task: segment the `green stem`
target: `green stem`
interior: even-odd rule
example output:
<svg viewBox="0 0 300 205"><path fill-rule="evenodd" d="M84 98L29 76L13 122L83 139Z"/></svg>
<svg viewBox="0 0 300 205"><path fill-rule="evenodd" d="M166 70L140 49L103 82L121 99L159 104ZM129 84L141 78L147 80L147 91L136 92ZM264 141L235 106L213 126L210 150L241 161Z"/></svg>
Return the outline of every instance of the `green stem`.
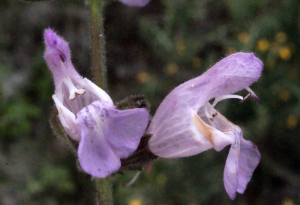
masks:
<svg viewBox="0 0 300 205"><path fill-rule="evenodd" d="M98 205L111 205L113 204L112 187L112 177L109 176L104 179L100 179L100 178L95 179L95 181L97 192L97 201Z"/></svg>
<svg viewBox="0 0 300 205"><path fill-rule="evenodd" d="M90 18L90 29L91 51L91 62L92 72L94 79L94 83L106 91L108 90L107 86L106 75L106 64L105 47L105 43L103 23L103 0L89 0ZM112 177L107 177L104 179L94 178L95 182L97 191L97 205L113 205L112 186Z"/></svg>
<svg viewBox="0 0 300 205"><path fill-rule="evenodd" d="M90 14L90 29L91 51L91 65L95 84L107 91L106 71L106 66L105 45L105 41L103 23L103 0L89 0Z"/></svg>

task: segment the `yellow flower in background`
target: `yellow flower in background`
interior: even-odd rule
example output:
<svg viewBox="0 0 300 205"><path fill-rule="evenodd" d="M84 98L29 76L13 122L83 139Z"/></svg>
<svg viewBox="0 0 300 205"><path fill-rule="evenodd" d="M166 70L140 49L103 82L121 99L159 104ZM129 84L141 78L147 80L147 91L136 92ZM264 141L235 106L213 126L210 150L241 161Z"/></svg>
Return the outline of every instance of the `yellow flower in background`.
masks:
<svg viewBox="0 0 300 205"><path fill-rule="evenodd" d="M290 92L286 89L282 89L279 94L279 97L282 101L287 102L290 98Z"/></svg>
<svg viewBox="0 0 300 205"><path fill-rule="evenodd" d="M290 199L285 199L282 203L282 205L294 205L294 202Z"/></svg>
<svg viewBox="0 0 300 205"><path fill-rule="evenodd" d="M289 115L287 119L287 125L289 128L293 128L298 124L298 120L297 116L293 115Z"/></svg>
<svg viewBox="0 0 300 205"><path fill-rule="evenodd" d="M182 41L178 41L180 42L177 42L176 46L176 50L178 54L182 56L183 55L185 54L187 48L185 43Z"/></svg>
<svg viewBox="0 0 300 205"><path fill-rule="evenodd" d="M235 47L228 47L226 52L228 56L229 55L232 54L238 51L237 50Z"/></svg>
<svg viewBox="0 0 300 205"><path fill-rule="evenodd" d="M267 69L272 70L274 68L275 64L275 59L271 58L268 58L266 61L265 65Z"/></svg>
<svg viewBox="0 0 300 205"><path fill-rule="evenodd" d="M176 74L179 70L178 65L175 63L173 62L169 64L166 69L166 73L170 75L172 75Z"/></svg>
<svg viewBox="0 0 300 205"><path fill-rule="evenodd" d="M157 175L156 179L156 183L159 185L164 185L167 179L166 175L162 174L158 174L160 175Z"/></svg>
<svg viewBox="0 0 300 205"><path fill-rule="evenodd" d="M287 40L286 33L282 32L278 32L280 33L277 33L275 37L276 41L277 42L282 44L286 42L286 41Z"/></svg>
<svg viewBox="0 0 300 205"><path fill-rule="evenodd" d="M194 57L192 61L192 64L194 68L199 68L203 63L202 59L198 58L199 57Z"/></svg>
<svg viewBox="0 0 300 205"><path fill-rule="evenodd" d="M257 43L256 49L261 52L263 52L269 49L270 45L269 41L268 40L263 38L264 39L260 39Z"/></svg>
<svg viewBox="0 0 300 205"><path fill-rule="evenodd" d="M279 55L281 59L286 61L290 59L291 57L291 49L289 47L285 46L283 47L281 47L278 52Z"/></svg>
<svg viewBox="0 0 300 205"><path fill-rule="evenodd" d="M139 82L143 84L149 81L150 77L148 73L146 72L140 72L142 73L138 73L136 77Z"/></svg>
<svg viewBox="0 0 300 205"><path fill-rule="evenodd" d="M238 39L241 43L246 44L247 44L250 38L250 36L248 32L242 32L238 34Z"/></svg>
<svg viewBox="0 0 300 205"><path fill-rule="evenodd" d="M137 199L134 199L130 201L129 204L130 205L142 205L141 200Z"/></svg>

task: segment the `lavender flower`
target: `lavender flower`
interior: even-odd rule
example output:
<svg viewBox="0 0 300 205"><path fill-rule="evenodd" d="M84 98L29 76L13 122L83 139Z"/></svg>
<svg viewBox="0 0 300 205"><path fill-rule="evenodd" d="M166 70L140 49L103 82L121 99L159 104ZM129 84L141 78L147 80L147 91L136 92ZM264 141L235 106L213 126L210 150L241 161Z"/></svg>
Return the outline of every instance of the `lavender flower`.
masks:
<svg viewBox="0 0 300 205"><path fill-rule="evenodd" d="M159 157L168 158L184 157L195 155L212 148L218 151L222 150L225 146L231 144L224 171L224 184L227 192L231 199L235 198L236 192L243 193L252 175L260 160L260 154L256 146L251 142L244 139L242 131L238 126L233 124L217 111L213 108L219 101L230 98L237 98L243 101L246 98L236 95L231 94L243 89L247 89L250 93L255 99L259 99L248 86L257 81L260 76L262 71L263 63L251 53L235 53L221 60L201 76L188 81L175 88L163 101L156 112L147 131L148 134L152 134L149 144L150 151ZM210 104L209 100L215 98L214 104Z"/></svg>
<svg viewBox="0 0 300 205"><path fill-rule="evenodd" d="M148 5L149 0L120 0L120 1L128 6L142 7L146 5L147 3Z"/></svg>
<svg viewBox="0 0 300 205"><path fill-rule="evenodd" d="M74 68L71 61L70 51L67 42L50 29L46 29L44 34L46 47L44 57L54 77L55 93L52 97L58 111L58 116L62 125L69 136L74 140L79 142L78 152L79 162L84 171L95 177L103 178L119 169L121 165L120 158L125 158L132 154L136 149L146 129L149 119L149 115L146 109L140 108L125 110L117 110L114 105L112 100L108 94L89 80L80 76Z"/></svg>

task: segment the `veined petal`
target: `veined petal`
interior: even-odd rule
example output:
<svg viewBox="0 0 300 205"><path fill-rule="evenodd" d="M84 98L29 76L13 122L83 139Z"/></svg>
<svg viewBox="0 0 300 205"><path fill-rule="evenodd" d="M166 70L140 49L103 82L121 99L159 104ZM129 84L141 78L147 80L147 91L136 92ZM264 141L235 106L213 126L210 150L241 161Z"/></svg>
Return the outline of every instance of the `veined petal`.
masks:
<svg viewBox="0 0 300 205"><path fill-rule="evenodd" d="M127 6L131 6L142 7L146 5L147 3L148 5L149 0L120 0L120 2L121 2L127 5Z"/></svg>
<svg viewBox="0 0 300 205"><path fill-rule="evenodd" d="M57 35L54 31L50 29L46 29L44 34L46 49L44 55L44 57L49 68L53 74L54 78L55 86L57 87L62 83L62 79L67 75L73 78L78 78L80 79L81 77L74 68L72 64L71 59L70 50L67 42L62 38Z"/></svg>
<svg viewBox="0 0 300 205"><path fill-rule="evenodd" d="M113 151L108 143L106 138L100 133L98 129L90 129L88 124L85 126L81 126L81 131L82 137L78 149L78 153L79 161L80 165L84 171L94 177L103 178L111 174L119 169L121 165L120 159ZM86 123L88 122L83 122Z"/></svg>
<svg viewBox="0 0 300 205"><path fill-rule="evenodd" d="M139 144L141 138L145 132L149 122L149 114L147 110L143 108L137 108L133 109L122 110L112 109L108 110L108 114L109 118L107 120L107 126L106 133L108 142L120 159L121 158L125 158L132 154L137 148Z"/></svg>
<svg viewBox="0 0 300 205"><path fill-rule="evenodd" d="M194 106L202 106L203 98L205 98L203 102L207 102L211 99L220 96L234 93L248 87L260 78L263 67L263 63L252 53L245 53L239 52L230 55L226 57L217 63L202 75L187 82L185 86L181 85L183 88L186 87L189 91L190 84L194 84L194 88L197 87L198 91L202 90L202 96L200 92L193 92L195 101L190 102L195 103Z"/></svg>
<svg viewBox="0 0 300 205"><path fill-rule="evenodd" d="M227 159L224 174L224 183L227 192L232 200L235 196L236 192L243 192L252 175L259 161L260 157L258 150L254 147L252 143L243 139L242 132L240 128L232 123L217 111L210 105L209 100L217 98L214 105L222 99L231 98L247 99L250 95L244 98L236 95L229 95L242 89L248 89L253 93L248 87L260 77L263 66L262 62L251 53L243 53L239 52L231 55L218 62L202 75L186 82L180 85L170 92L160 105L155 114L147 130L147 134L152 135L149 141L149 149L157 156L166 158L175 157L181 157L194 155L211 148L219 151L229 144L232 145Z"/></svg>
<svg viewBox="0 0 300 205"><path fill-rule="evenodd" d="M168 158L183 157L195 155L212 148L219 151L229 144L233 143L233 138L227 135L206 123L199 117L195 111L188 109L181 109L180 111L181 115L176 118L169 118L170 124L169 122L168 127L163 127L163 124L155 130L153 130L152 134L155 135L157 130L160 130L163 137L157 138L150 138L149 143L149 148L154 154L164 158Z"/></svg>
<svg viewBox="0 0 300 205"><path fill-rule="evenodd" d="M152 134L148 144L151 152L158 156L165 158L169 158L184 157L198 154L213 147L211 143L198 129L194 121L195 116L196 114L194 110L188 109L178 108L178 112L182 114L180 116L168 115L164 116L168 119L167 123L157 124L155 129L147 130L147 132ZM153 120L150 124L150 127L153 122Z"/></svg>
<svg viewBox="0 0 300 205"><path fill-rule="evenodd" d="M229 135L224 134L223 132L207 124L195 113L194 118L194 122L196 125L198 129L199 133L203 134L208 141L210 142L216 151L220 151L221 150L226 146L233 143L234 141L234 139Z"/></svg>
<svg viewBox="0 0 300 205"><path fill-rule="evenodd" d="M103 178L119 169L121 163L119 158L113 150L108 142L108 136L105 135L106 123L108 116L106 108L101 101L97 101L84 108L77 114L77 121L80 126L81 130L81 138L78 149L78 153L79 161L80 165L84 171L95 177Z"/></svg>
<svg viewBox="0 0 300 205"><path fill-rule="evenodd" d="M260 153L258 150L257 146L251 142L241 138L241 145L240 150L241 148L238 164L239 162L238 171L238 177L239 185L237 191L237 192L242 194L245 190L247 185L251 178L254 171L258 165L261 157Z"/></svg>
<svg viewBox="0 0 300 205"><path fill-rule="evenodd" d="M77 116L77 121L80 125L82 138L79 144L78 153L80 165L84 171L95 177L103 178L119 169L121 164L120 159L121 158L127 157L135 151L138 145L140 140L144 133L149 121L149 115L146 109L142 108L127 110L116 110L111 102L107 102L97 101L82 109Z"/></svg>
<svg viewBox="0 0 300 205"><path fill-rule="evenodd" d="M263 65L259 59L255 57L253 53L243 53L239 52L231 55L223 59L217 63L202 75L186 82L178 86L172 91L167 96L160 105L155 114L147 131L148 134L154 134L149 142L154 141L167 137L162 134L166 128L170 131L170 128L174 122L169 119L176 119L180 118L185 114L184 109L194 109L196 112L202 107L211 99L219 96L233 93L250 86L253 83L258 80L261 74Z"/></svg>
<svg viewBox="0 0 300 205"><path fill-rule="evenodd" d="M75 103L77 107L77 112L81 109L85 106L99 99L105 101L112 101L108 94L89 80L80 76L73 66L71 60L70 52L68 44L65 40L57 35L54 31L50 29L46 29L44 34L46 47L44 57L50 70L52 71L54 78L56 88L55 92L62 97L58 98L63 101L66 106L74 113L75 111L71 109L74 103L72 103L76 97L76 95L83 95L84 93L84 98Z"/></svg>
<svg viewBox="0 0 300 205"><path fill-rule="evenodd" d="M229 153L227 157L225 166L224 171L223 178L225 189L227 193L232 200L236 197L236 192L239 186L238 175L238 165L240 150L240 142L238 138L237 141L231 145L231 147Z"/></svg>
<svg viewBox="0 0 300 205"><path fill-rule="evenodd" d="M74 140L79 141L81 137L80 134L79 127L76 122L75 119L75 115L69 110L64 106L58 98L58 96L54 94L52 97L55 103L56 107L58 111L58 116L63 127L70 137Z"/></svg>
<svg viewBox="0 0 300 205"><path fill-rule="evenodd" d="M247 185L251 178L253 173L257 166L260 160L260 154L256 146L251 142L244 139L242 135L238 135L236 138L236 142L232 144L227 158L224 170L224 174L223 178L226 191L232 200L236 197L236 192L243 194L245 190Z"/></svg>
<svg viewBox="0 0 300 205"><path fill-rule="evenodd" d="M87 78L84 78L80 81L78 81L78 85L79 84L88 91L92 92L95 96L96 98L101 100L104 101L109 102L107 101L112 102L113 102L109 95L103 90L100 88L95 84L88 79Z"/></svg>

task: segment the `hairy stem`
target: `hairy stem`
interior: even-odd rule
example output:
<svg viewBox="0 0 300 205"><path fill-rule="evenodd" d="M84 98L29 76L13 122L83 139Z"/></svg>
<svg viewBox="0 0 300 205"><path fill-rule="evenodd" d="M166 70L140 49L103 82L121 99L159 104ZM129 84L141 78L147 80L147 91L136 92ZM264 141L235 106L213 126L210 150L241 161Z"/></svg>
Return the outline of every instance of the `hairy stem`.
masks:
<svg viewBox="0 0 300 205"><path fill-rule="evenodd" d="M103 25L103 0L89 0L90 14L90 29L91 51L91 65L95 84L96 84L103 89L107 91L106 68L105 44L104 30Z"/></svg>
<svg viewBox="0 0 300 205"><path fill-rule="evenodd" d="M89 0L90 18L90 29L91 51L91 62L92 72L95 84L97 85L106 91L108 91L107 85L106 74L106 64L105 47L105 43L103 23L103 0ZM112 188L112 177L107 177L104 179L94 178L95 182L97 191L97 205L113 205Z"/></svg>
<svg viewBox="0 0 300 205"><path fill-rule="evenodd" d="M112 181L113 181L112 177L109 176L104 179L100 179L100 178L95 179L95 181L97 192L97 201L98 205L113 205L112 187Z"/></svg>

